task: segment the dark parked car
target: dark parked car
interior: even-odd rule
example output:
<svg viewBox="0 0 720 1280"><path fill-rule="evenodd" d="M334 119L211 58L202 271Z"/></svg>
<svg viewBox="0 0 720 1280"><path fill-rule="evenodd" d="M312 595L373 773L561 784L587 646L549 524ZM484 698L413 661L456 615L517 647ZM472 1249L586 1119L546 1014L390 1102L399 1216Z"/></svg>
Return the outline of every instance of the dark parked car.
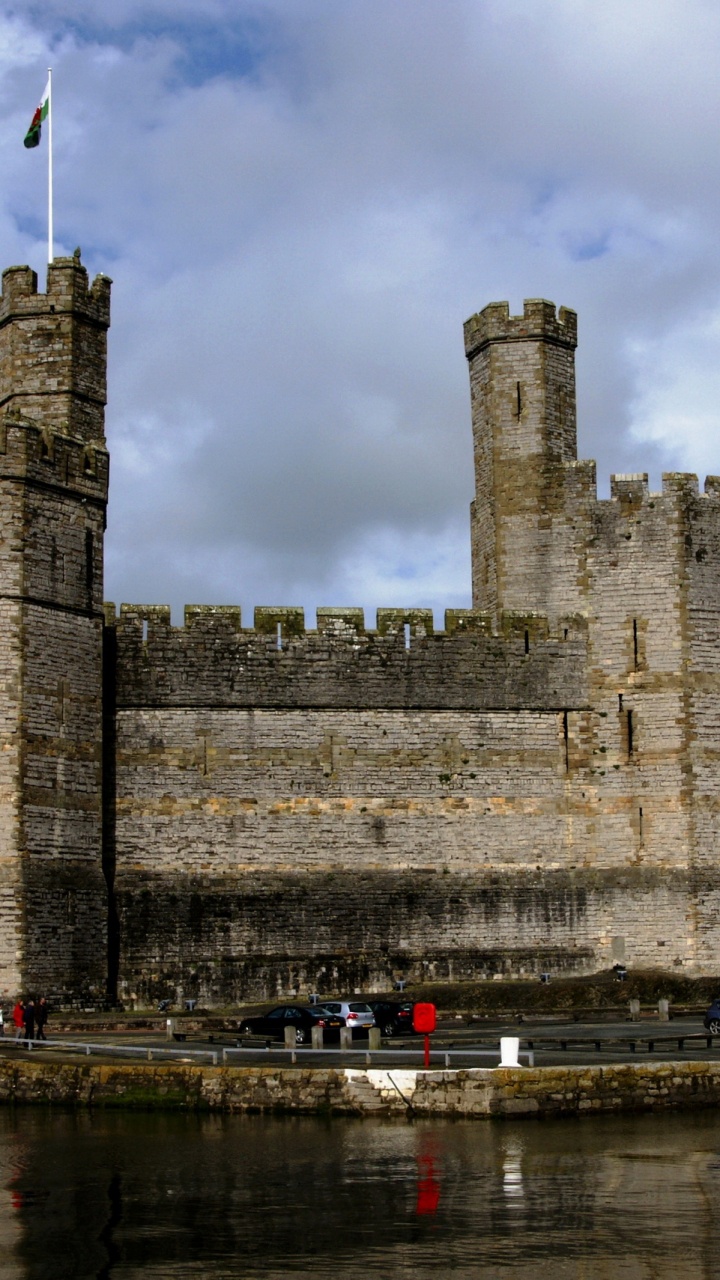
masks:
<svg viewBox="0 0 720 1280"><path fill-rule="evenodd" d="M293 1026L296 1030L295 1040L297 1044L309 1043L311 1039L311 1031L314 1026L322 1027L327 1040L339 1040L339 1029L345 1025L345 1019L323 1010L294 1005L281 1005L264 1014L243 1019L240 1026L240 1031L263 1036L273 1039L284 1040L286 1026Z"/></svg>
<svg viewBox="0 0 720 1280"><path fill-rule="evenodd" d="M704 1025L713 1035L720 1034L720 996L714 998L711 1005L707 1011L704 1018Z"/></svg>
<svg viewBox="0 0 720 1280"><path fill-rule="evenodd" d="M376 1025L380 1027L382 1034L387 1037L398 1035L414 1034L413 1025L413 1018L414 1002L379 1001L370 999L368 1003L373 1012Z"/></svg>

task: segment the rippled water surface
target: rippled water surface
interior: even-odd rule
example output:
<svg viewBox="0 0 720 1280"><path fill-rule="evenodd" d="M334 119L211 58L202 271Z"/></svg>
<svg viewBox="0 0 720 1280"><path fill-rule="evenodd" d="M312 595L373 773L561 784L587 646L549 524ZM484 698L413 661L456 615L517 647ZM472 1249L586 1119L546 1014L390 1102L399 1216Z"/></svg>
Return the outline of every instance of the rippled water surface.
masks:
<svg viewBox="0 0 720 1280"><path fill-rule="evenodd" d="M0 1276L28 1280L92 1277L194 1278L313 1276L358 1280L362 1277L467 1278L513 1277L544 1280L583 1277L690 1280L720 1276L717 1219L720 1206L720 1118L716 1113L542 1122L384 1122L336 1119L206 1118L128 1114L71 1115L27 1110L0 1112Z"/></svg>

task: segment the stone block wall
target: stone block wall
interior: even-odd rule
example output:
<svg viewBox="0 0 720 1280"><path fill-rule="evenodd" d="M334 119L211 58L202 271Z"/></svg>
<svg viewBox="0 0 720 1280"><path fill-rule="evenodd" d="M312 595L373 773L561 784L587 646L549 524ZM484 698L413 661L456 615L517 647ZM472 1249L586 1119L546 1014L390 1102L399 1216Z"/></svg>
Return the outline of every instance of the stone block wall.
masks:
<svg viewBox="0 0 720 1280"><path fill-rule="evenodd" d="M241 630L239 611L190 610L184 628L171 628L168 612L135 606L109 618L117 654L115 853L121 994L143 1001L169 994L228 1000L292 990L386 987L394 976L472 978L480 973L596 970L619 957L646 964L687 964L688 875L684 816L662 808L666 789L678 787L676 751L656 769L646 831L640 831L636 811L637 769L628 759L621 716L610 721L587 706L586 628L571 618L558 639L538 616L506 618L505 636L479 628L405 637L403 629L367 632L343 622L334 633L323 615L316 632L303 632L296 614L293 635Z"/></svg>
<svg viewBox="0 0 720 1280"><path fill-rule="evenodd" d="M167 610L133 605L108 615L116 659L114 858L121 990L138 998L183 991L203 998L388 984L393 975L475 976L479 973L597 969L613 962L706 970L715 964L716 725L720 715L715 672L718 633L720 502L713 480L700 495L694 478L668 474L658 495L649 492L645 476L614 476L610 500L597 500L594 466L575 457L574 313L532 300L518 318L496 303L466 325L475 430L477 494L473 510L475 610L450 612L438 634L424 611L382 610L372 631L358 610L321 611L315 631L306 631L300 610L257 610L254 629L242 629L239 609L188 609L183 628L172 628Z"/></svg>
<svg viewBox="0 0 720 1280"><path fill-rule="evenodd" d="M49 268L47 293L38 295L36 276L25 267L5 272L0 307L0 401L6 410L0 424L0 648L4 661L0 700L0 998L44 992L55 997L98 998L107 988L107 892L102 865L102 732L103 542L108 483L108 455L104 448L105 334L109 320L109 281L99 278L89 290L85 269L74 259L59 259Z"/></svg>
<svg viewBox="0 0 720 1280"><path fill-rule="evenodd" d="M320 609L314 630L297 608L258 608L249 628L236 607L188 607L182 628L159 606L102 607L102 549L108 479L103 420L109 280L89 281L78 259L59 259L50 269L46 295L26 267L5 272L0 306L0 636L0 993L29 985L92 995L108 985L128 1000L197 997L209 1003L285 992L387 987L393 977L475 977L479 974L594 970L621 959L630 964L712 971L720 942L715 867L719 816L720 481L668 474L659 493L649 493L646 476L613 476L610 500L597 499L594 464L575 458L574 312L532 299L518 318L494 303L466 324L477 475L472 517L474 608L449 611L439 632L428 609L381 609L372 628L358 608Z"/></svg>
<svg viewBox="0 0 720 1280"><path fill-rule="evenodd" d="M90 287L87 274L78 257L57 259L49 266L46 293L38 293L37 275L27 266L10 267L3 274L0 301L0 412L8 409L41 422L45 429L85 441L104 440L104 410L106 402L107 331L110 321L110 278L99 275Z"/></svg>

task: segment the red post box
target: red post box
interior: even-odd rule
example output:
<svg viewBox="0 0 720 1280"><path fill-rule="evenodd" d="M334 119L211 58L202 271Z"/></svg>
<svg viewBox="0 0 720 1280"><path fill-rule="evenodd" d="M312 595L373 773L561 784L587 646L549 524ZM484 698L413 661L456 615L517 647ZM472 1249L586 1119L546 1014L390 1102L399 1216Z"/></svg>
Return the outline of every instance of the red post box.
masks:
<svg viewBox="0 0 720 1280"><path fill-rule="evenodd" d="M436 1006L431 1003L419 1003L414 1004L413 1015L413 1027L416 1033L424 1034L424 1065L426 1069L430 1066L430 1033L436 1029Z"/></svg>
<svg viewBox="0 0 720 1280"><path fill-rule="evenodd" d="M432 1033L436 1028L436 1006L431 1003L415 1003L413 1011L413 1028L416 1033L427 1034Z"/></svg>

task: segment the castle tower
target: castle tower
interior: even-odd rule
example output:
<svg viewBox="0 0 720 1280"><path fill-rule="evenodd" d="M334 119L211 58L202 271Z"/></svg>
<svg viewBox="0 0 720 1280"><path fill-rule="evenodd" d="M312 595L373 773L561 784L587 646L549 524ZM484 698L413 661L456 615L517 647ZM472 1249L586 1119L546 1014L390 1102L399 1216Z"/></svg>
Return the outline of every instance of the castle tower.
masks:
<svg viewBox="0 0 720 1280"><path fill-rule="evenodd" d="M0 304L0 641L0 997L27 992L91 996L104 991L106 968L106 895L102 869L101 816L103 540L108 487L108 460L104 437L106 335L109 324L110 280L99 275L90 289L79 256L57 259L49 266L46 293L38 293L36 274L24 266L4 271Z"/></svg>
<svg viewBox="0 0 720 1280"><path fill-rule="evenodd" d="M507 303L492 303L465 323L465 346L470 369L476 485L476 497L472 509L473 607L492 611L496 616L503 610L557 613L572 610L574 599L550 599L548 592L556 590L557 578L553 570L558 550L556 519L563 507L567 464L576 460L576 417L574 351L577 344L576 314L542 299L525 301L523 316L510 316Z"/></svg>

